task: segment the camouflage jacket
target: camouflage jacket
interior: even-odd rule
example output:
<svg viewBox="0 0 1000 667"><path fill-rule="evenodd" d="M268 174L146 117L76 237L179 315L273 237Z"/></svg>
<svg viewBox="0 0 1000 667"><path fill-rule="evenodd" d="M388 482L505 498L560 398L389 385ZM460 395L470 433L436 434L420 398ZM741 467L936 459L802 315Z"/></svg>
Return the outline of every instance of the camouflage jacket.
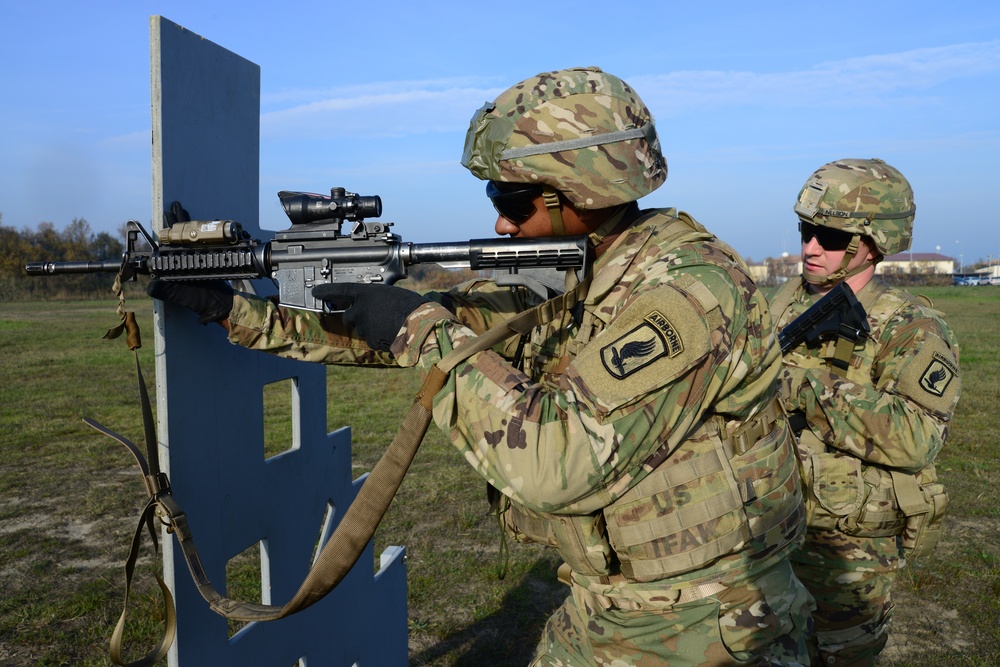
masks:
<svg viewBox="0 0 1000 667"><path fill-rule="evenodd" d="M740 256L687 216L670 210L646 212L597 262L584 304L536 329L524 349L523 372L509 362L516 342L476 355L456 368L434 401L434 418L471 465L527 515L595 517L636 488L655 470L703 460L723 448L721 443L774 402L780 357L766 302L751 280ZM643 498L628 510L633 518L656 513L656 502L680 506L724 495L738 518L729 523L717 519L679 535L663 535L652 556L667 557L680 540L693 550L725 530L732 541L713 567L686 576L691 580L719 579L719 572L747 572L750 543L769 558L782 554L801 528L801 504L791 439L773 435L766 464L786 473L781 475L762 469L757 458L739 459L746 452L727 450L715 469L671 482L658 499ZM429 369L460 342L524 307L510 292L476 281L439 296L410 315L391 349L399 365ZM367 350L346 331L312 313L279 309L265 301L238 297L230 318L232 342L297 358L332 363L387 363L392 360ZM731 500L735 487L749 497Z"/></svg>
<svg viewBox="0 0 1000 667"><path fill-rule="evenodd" d="M833 354L833 341L810 349L804 344L785 355L779 385L781 398L790 414L804 416L805 428L799 435L799 446L809 498L820 505L817 512L810 505L810 526L823 529L839 528L864 537L901 533L904 520L897 503L899 473L914 473L922 486L937 481L932 464L947 439L948 427L960 396L959 345L940 314L903 291L889 287L876 276L856 295L868 314L871 336L856 345L847 371L835 374L825 360ZM779 331L807 309L818 297L808 294L804 281L794 279L781 288L772 300ZM868 522L863 529L854 524ZM842 517L852 517L847 525Z"/></svg>

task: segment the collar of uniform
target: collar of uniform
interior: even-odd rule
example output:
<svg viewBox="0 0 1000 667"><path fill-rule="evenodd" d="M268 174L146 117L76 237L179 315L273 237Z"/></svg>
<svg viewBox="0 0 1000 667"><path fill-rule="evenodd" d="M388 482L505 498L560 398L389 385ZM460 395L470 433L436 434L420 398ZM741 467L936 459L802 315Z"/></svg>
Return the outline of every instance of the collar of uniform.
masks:
<svg viewBox="0 0 1000 667"><path fill-rule="evenodd" d="M655 230L655 226L648 223L656 218L659 210L643 211L630 228L621 234L593 265L593 279L585 303L589 306L593 305L604 298L614 286L618 284L626 270L630 267L639 251L646 243Z"/></svg>
<svg viewBox="0 0 1000 667"><path fill-rule="evenodd" d="M588 240L591 247L596 250L608 236L614 232L621 225L623 226L624 219L635 203L630 202L622 205L611 215L595 230L588 235Z"/></svg>
<svg viewBox="0 0 1000 667"><path fill-rule="evenodd" d="M857 297L866 312L870 312L876 301L886 290L888 286L879 276L873 276L857 293Z"/></svg>

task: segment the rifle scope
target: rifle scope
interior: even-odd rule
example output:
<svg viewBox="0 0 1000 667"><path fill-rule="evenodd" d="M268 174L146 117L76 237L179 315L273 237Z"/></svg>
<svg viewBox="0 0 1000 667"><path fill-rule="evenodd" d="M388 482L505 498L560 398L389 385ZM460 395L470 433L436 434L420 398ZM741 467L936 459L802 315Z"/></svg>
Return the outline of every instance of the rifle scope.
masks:
<svg viewBox="0 0 1000 667"><path fill-rule="evenodd" d="M368 217L379 217L383 211L380 196L363 196L347 192L342 188L331 188L330 196L302 192L280 191L278 195L286 214L293 225L306 224L325 221L338 222L345 220L358 221Z"/></svg>

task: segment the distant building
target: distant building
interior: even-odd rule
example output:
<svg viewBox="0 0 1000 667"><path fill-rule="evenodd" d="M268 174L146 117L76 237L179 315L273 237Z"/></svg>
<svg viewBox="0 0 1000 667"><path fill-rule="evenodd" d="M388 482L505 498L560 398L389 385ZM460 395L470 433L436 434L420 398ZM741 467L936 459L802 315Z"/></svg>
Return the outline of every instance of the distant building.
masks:
<svg viewBox="0 0 1000 667"><path fill-rule="evenodd" d="M876 267L876 274L911 274L934 275L953 275L955 268L955 259L936 253L907 252L886 256ZM751 275L758 284L779 284L791 277L801 275L802 271L802 263L800 255L785 254L781 257L766 259L762 262L749 265ZM1000 263L997 264L997 273L1000 274Z"/></svg>
<svg viewBox="0 0 1000 667"><path fill-rule="evenodd" d="M876 274L922 274L951 275L954 271L955 259L936 253L923 253L906 251L885 257L876 267Z"/></svg>
<svg viewBox="0 0 1000 667"><path fill-rule="evenodd" d="M748 264L751 278L753 278L754 282L760 284L766 284L769 274L768 265L763 263L761 264Z"/></svg>
<svg viewBox="0 0 1000 667"><path fill-rule="evenodd" d="M782 283L791 277L801 274L801 260L799 256L786 255L776 258L767 258L761 262L748 265L752 277L759 285L773 285Z"/></svg>
<svg viewBox="0 0 1000 667"><path fill-rule="evenodd" d="M1000 284L1000 261L994 262L992 256L987 267L981 267L974 270L974 273L979 275L982 278L989 278L992 280L992 284Z"/></svg>

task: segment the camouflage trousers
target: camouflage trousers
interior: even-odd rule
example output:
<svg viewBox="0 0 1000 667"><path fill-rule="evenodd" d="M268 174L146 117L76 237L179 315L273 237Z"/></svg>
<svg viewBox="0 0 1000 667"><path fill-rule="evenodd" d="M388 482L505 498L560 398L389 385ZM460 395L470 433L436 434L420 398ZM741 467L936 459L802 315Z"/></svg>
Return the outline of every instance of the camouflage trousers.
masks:
<svg viewBox="0 0 1000 667"><path fill-rule="evenodd" d="M787 560L782 559L759 576L734 587L715 586L713 595L689 601L663 602L664 594L652 595L648 588L639 596L626 599L598 595L574 580L570 596L548 620L531 667L681 667L739 665L808 665L807 637L809 633L811 600L805 588L798 583Z"/></svg>
<svg viewBox="0 0 1000 667"><path fill-rule="evenodd" d="M811 649L814 665L835 665L841 667L865 667L874 665L875 658L887 642L892 609L890 590L899 569L905 564L895 537L866 538L849 536L838 531L820 531L808 530L806 542L790 556L796 575L814 597L816 605L813 615L815 637Z"/></svg>

